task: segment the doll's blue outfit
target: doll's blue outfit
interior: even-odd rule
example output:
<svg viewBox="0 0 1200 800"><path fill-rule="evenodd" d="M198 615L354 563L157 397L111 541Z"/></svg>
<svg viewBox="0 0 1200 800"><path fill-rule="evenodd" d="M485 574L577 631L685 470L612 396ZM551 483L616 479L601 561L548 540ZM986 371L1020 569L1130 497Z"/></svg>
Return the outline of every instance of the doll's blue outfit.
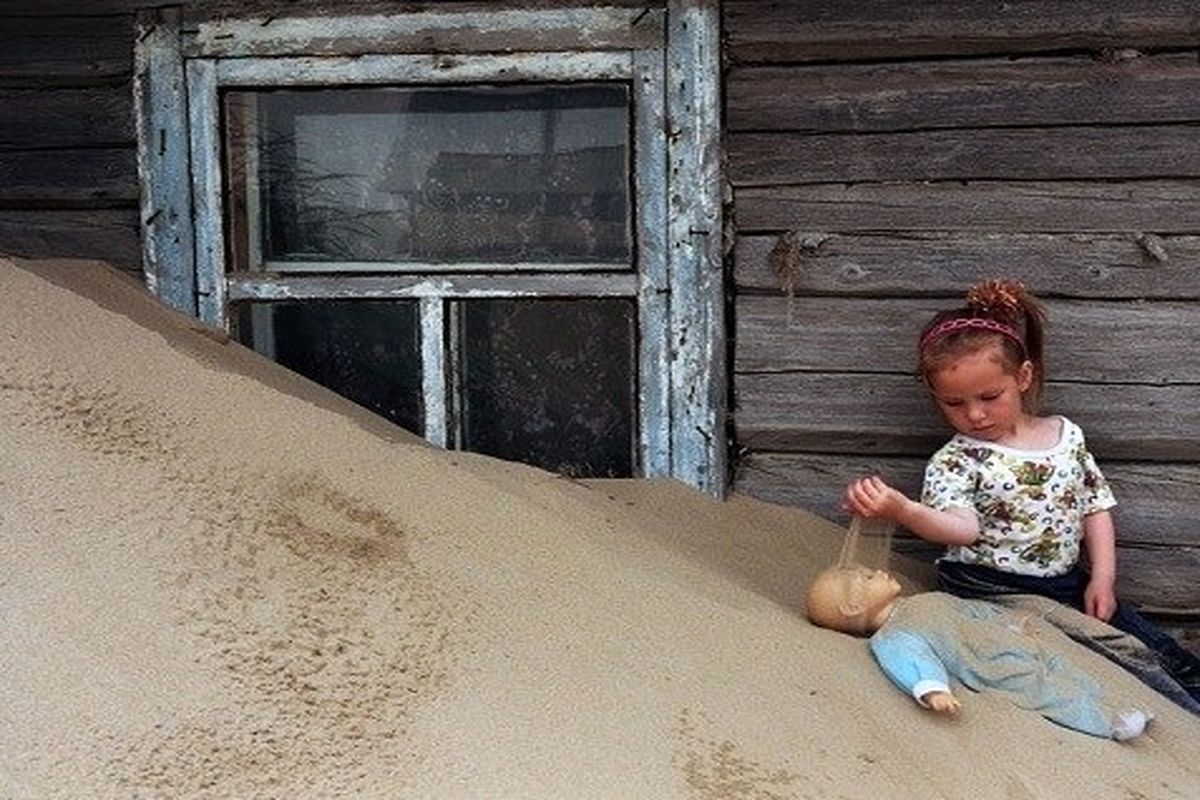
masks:
<svg viewBox="0 0 1200 800"><path fill-rule="evenodd" d="M930 691L949 691L951 676L972 690L1001 693L1017 706L1037 712L1055 723L1099 737L1112 738L1121 718L1107 702L1101 685L1063 654L1062 645L1070 640L1039 616L1023 613L986 601L964 599L940 592L928 592L901 598L888 619L868 641L874 657L891 681L919 700Z"/></svg>

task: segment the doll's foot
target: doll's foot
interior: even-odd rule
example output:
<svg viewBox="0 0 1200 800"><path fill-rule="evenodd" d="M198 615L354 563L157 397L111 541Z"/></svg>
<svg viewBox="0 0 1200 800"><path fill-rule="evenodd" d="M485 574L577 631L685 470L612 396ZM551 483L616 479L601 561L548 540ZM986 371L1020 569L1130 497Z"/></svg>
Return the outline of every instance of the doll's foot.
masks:
<svg viewBox="0 0 1200 800"><path fill-rule="evenodd" d="M1144 733L1146 729L1154 718L1153 714L1135 709L1117 713L1113 727L1112 738L1118 741L1125 741L1136 738Z"/></svg>

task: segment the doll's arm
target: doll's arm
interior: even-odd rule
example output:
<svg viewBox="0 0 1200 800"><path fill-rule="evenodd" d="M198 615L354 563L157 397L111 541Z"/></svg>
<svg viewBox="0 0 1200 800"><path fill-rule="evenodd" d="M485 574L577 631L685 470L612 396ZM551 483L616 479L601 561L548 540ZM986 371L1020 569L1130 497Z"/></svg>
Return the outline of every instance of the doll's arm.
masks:
<svg viewBox="0 0 1200 800"><path fill-rule="evenodd" d="M948 674L942 662L923 638L909 631L881 631L869 639L872 652L881 668L893 683L910 694L923 706L941 713L956 713L961 705L950 691Z"/></svg>

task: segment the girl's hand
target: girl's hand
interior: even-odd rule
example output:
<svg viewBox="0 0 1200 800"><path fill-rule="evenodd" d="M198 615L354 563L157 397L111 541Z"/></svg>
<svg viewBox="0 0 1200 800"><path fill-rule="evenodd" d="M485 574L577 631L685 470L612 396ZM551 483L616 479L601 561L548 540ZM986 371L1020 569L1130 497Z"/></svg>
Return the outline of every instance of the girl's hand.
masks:
<svg viewBox="0 0 1200 800"><path fill-rule="evenodd" d="M1094 576L1089 582L1084 592L1084 611L1089 615L1106 622L1111 618L1116 609L1116 599L1113 582Z"/></svg>
<svg viewBox="0 0 1200 800"><path fill-rule="evenodd" d="M870 518L880 517L896 521L904 507L909 501L905 495L890 486L877 475L856 480L846 488L844 508L854 515Z"/></svg>

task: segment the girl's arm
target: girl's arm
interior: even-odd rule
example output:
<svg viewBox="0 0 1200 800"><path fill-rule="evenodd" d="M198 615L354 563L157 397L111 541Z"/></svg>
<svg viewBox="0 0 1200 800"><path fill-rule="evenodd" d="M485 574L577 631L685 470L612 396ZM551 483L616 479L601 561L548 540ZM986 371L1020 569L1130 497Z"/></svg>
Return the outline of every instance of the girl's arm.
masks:
<svg viewBox="0 0 1200 800"><path fill-rule="evenodd" d="M979 535L978 519L970 509L937 510L912 500L886 483L878 475L855 480L847 488L845 498L845 508L853 514L868 518L882 517L908 529L921 538L932 543L953 546L967 546L975 542Z"/></svg>
<svg viewBox="0 0 1200 800"><path fill-rule="evenodd" d="M1103 621L1109 620L1116 609L1115 582L1116 576L1115 527L1112 515L1109 511L1101 511L1085 516L1083 537L1090 565L1090 579L1084 594L1084 612Z"/></svg>

